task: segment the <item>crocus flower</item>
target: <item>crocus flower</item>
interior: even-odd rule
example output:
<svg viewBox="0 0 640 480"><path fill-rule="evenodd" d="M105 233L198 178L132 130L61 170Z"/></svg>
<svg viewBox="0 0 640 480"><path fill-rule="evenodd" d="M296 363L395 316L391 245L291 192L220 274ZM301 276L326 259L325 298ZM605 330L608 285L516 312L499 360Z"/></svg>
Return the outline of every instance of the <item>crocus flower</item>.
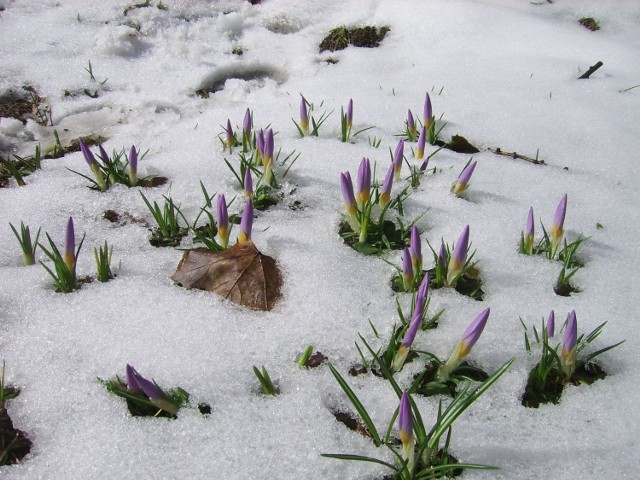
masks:
<svg viewBox="0 0 640 480"><path fill-rule="evenodd" d="M253 206L250 197L246 202L242 213L240 225L240 233L238 238L238 242L241 243L251 240L251 235L253 220Z"/></svg>
<svg viewBox="0 0 640 480"><path fill-rule="evenodd" d="M346 125L348 130L352 129L353 115L353 101L354 100L350 99L347 105L346 116Z"/></svg>
<svg viewBox="0 0 640 480"><path fill-rule="evenodd" d="M371 171L370 162L368 158L363 158L361 161L358 172L357 185L358 190L357 195L358 205L362 206L368 201L370 197L371 181Z"/></svg>
<svg viewBox="0 0 640 480"><path fill-rule="evenodd" d="M75 275L76 262L75 249L75 240L74 223L72 217L69 217L65 233L65 239L63 259L65 264L72 275Z"/></svg>
<svg viewBox="0 0 640 480"><path fill-rule="evenodd" d="M226 140L225 144L230 150L235 144L235 140L233 130L231 124L230 119L228 119L225 131L226 131Z"/></svg>
<svg viewBox="0 0 640 480"><path fill-rule="evenodd" d="M577 321L575 312L573 309L570 314L564 334L562 344L562 367L566 377L570 378L575 369L577 341Z"/></svg>
<svg viewBox="0 0 640 480"><path fill-rule="evenodd" d="M244 189L245 195L248 199L252 196L253 192L253 182L251 172L251 168L247 167L245 171L244 180Z"/></svg>
<svg viewBox="0 0 640 480"><path fill-rule="evenodd" d="M274 141L274 137L273 130L269 129L266 133L264 142L263 159L263 165L265 169L264 173L265 181L268 185L270 183L272 172L273 161Z"/></svg>
<svg viewBox="0 0 640 480"><path fill-rule="evenodd" d="M423 111L423 123L427 130L430 129L433 123L433 116L432 105L430 97L428 91L426 94L424 106Z"/></svg>
<svg viewBox="0 0 640 480"><path fill-rule="evenodd" d="M407 130L408 136L410 141L414 141L416 136L416 129L415 120L413 115L410 109L409 108L407 115Z"/></svg>
<svg viewBox="0 0 640 480"><path fill-rule="evenodd" d="M220 194L217 199L216 211L217 217L217 222L218 234L223 248L227 248L229 239L229 222L227 206L226 201L224 194Z"/></svg>
<svg viewBox="0 0 640 480"><path fill-rule="evenodd" d="M243 138L248 142L250 138L251 134L252 121L251 114L249 108L247 108L245 114L243 122Z"/></svg>
<svg viewBox="0 0 640 480"><path fill-rule="evenodd" d="M308 135L309 131L309 118L307 106L307 102L303 95L301 97L300 110L300 126L303 136Z"/></svg>
<svg viewBox="0 0 640 480"><path fill-rule="evenodd" d="M175 416L180 408L169 400L164 393L156 383L148 380L138 373L135 369L131 368L132 374L135 378L137 385L144 395L148 397L150 401L163 410Z"/></svg>
<svg viewBox="0 0 640 480"><path fill-rule="evenodd" d="M105 165L109 165L111 163L110 158L108 154L103 147L101 143L98 146L100 152L99 156Z"/></svg>
<svg viewBox="0 0 640 480"><path fill-rule="evenodd" d="M142 392L142 390L139 385L137 379L139 375L135 369L131 365L127 364L126 367L126 377L127 387L130 392L136 394Z"/></svg>
<svg viewBox="0 0 640 480"><path fill-rule="evenodd" d="M420 167L420 169L419 167L420 172L424 172L427 168L429 163L430 157L426 157L428 158L425 158Z"/></svg>
<svg viewBox="0 0 640 480"><path fill-rule="evenodd" d="M93 173L99 188L101 191L105 191L107 187L104 177L99 165L96 160L93 154L82 140L79 140L79 145L85 159L90 168Z"/></svg>
<svg viewBox="0 0 640 480"><path fill-rule="evenodd" d="M550 338L554 336L555 330L555 315L554 310L551 310L547 320L546 327L546 331L548 338Z"/></svg>
<svg viewBox="0 0 640 480"><path fill-rule="evenodd" d="M391 365L391 370L396 372L402 369L416 335L421 326L424 310L425 302L428 295L429 279L428 272L423 279L418 289L411 322L399 347L395 355Z"/></svg>
<svg viewBox="0 0 640 480"><path fill-rule="evenodd" d="M477 161L475 161L470 164L466 166L460 174L457 180L452 187L452 191L456 196L460 196L461 193L468 188L468 183L473 173L477 163Z"/></svg>
<svg viewBox="0 0 640 480"><path fill-rule="evenodd" d="M404 156L404 140L400 140L395 150L393 158L394 172L394 176L397 181L400 175L402 165Z"/></svg>
<svg viewBox="0 0 640 480"><path fill-rule="evenodd" d="M565 219L567 204L567 194L565 193L558 205L556 211L551 229L551 242L552 256L554 256L557 249L561 241L564 234L563 224Z"/></svg>
<svg viewBox="0 0 640 480"><path fill-rule="evenodd" d="M449 262L447 276L447 285L453 286L463 271L466 261L469 238L469 225L467 225L461 234L454 246L454 249Z"/></svg>
<svg viewBox="0 0 640 480"><path fill-rule="evenodd" d="M350 174L349 172L342 172L341 175L341 188L346 210L350 216L355 217L357 210L357 206L356 201L353 190L353 186Z"/></svg>
<svg viewBox="0 0 640 480"><path fill-rule="evenodd" d="M416 159L423 159L424 157L424 151L426 143L426 128L427 127L423 126L420 133L418 140L416 152ZM421 169L423 172L424 168L423 170L421 166Z"/></svg>
<svg viewBox="0 0 640 480"><path fill-rule="evenodd" d="M138 155L135 146L132 146L130 152L128 166L128 171L129 179L131 186L135 186L138 182L137 177Z"/></svg>
<svg viewBox="0 0 640 480"><path fill-rule="evenodd" d="M474 320L468 327L463 334L461 339L454 350L447 362L439 368L437 376L440 381L447 381L450 375L458 366L469 353L481 335L490 314L490 308L485 308Z"/></svg>
<svg viewBox="0 0 640 480"><path fill-rule="evenodd" d="M412 261L408 247L404 247L402 258L403 262L403 284L405 291L410 291L413 284L414 278L414 270L412 265Z"/></svg>
<svg viewBox="0 0 640 480"><path fill-rule="evenodd" d="M391 195L392 185L393 185L394 167L393 162L389 167L383 184L381 197L380 198L380 203L383 208L389 203Z"/></svg>
<svg viewBox="0 0 640 480"><path fill-rule="evenodd" d="M265 140L264 133L263 129L260 129L257 135L256 140L256 148L258 151L259 157L261 158L263 157Z"/></svg>
<svg viewBox="0 0 640 480"><path fill-rule="evenodd" d="M422 255L420 234L418 228L414 225L411 230L410 241L410 251L412 266L414 271L416 275L420 274L422 270L423 257Z"/></svg>
<svg viewBox="0 0 640 480"><path fill-rule="evenodd" d="M407 462L407 471L410 472L413 470L414 462L414 453L413 420L411 406L409 399L409 395L406 389L401 397L398 415L398 427L399 433L403 446L403 454L402 458Z"/></svg>
<svg viewBox="0 0 640 480"><path fill-rule="evenodd" d="M533 254L534 234L534 214L533 209L534 208L530 207L527 218L526 228L523 234L523 246L524 252L521 253L526 253L529 255Z"/></svg>
<svg viewBox="0 0 640 480"><path fill-rule="evenodd" d="M446 271L447 264L446 257L446 251L445 246L443 241L441 245L438 256L439 267L440 266Z"/></svg>

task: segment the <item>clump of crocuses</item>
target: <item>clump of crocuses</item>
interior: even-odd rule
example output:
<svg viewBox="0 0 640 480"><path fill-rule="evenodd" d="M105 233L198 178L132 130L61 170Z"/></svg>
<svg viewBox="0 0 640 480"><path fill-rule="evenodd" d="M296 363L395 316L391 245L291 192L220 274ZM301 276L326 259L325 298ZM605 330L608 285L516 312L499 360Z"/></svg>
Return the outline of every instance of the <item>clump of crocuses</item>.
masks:
<svg viewBox="0 0 640 480"><path fill-rule="evenodd" d="M299 121L292 120L296 127L300 136L302 137L309 136L318 136L320 127L326 120L330 116L332 112L327 113L323 111L318 118L313 116L314 104L307 101L305 97L301 94L301 98L299 110ZM322 107L323 102L318 106Z"/></svg>
<svg viewBox="0 0 640 480"><path fill-rule="evenodd" d="M432 272L432 285L434 288L451 287L462 293L478 300L482 300L484 293L481 288L482 284L474 261L475 251L469 254L470 248L470 229L468 224L463 230L455 244L451 248L443 241L437 253L429 244L433 254L434 266L430 271Z"/></svg>
<svg viewBox="0 0 640 480"><path fill-rule="evenodd" d="M392 287L395 291L414 292L420 284L426 272L423 269L423 260L421 240L419 230L417 226L413 225L410 232L410 242L409 246L404 248L402 254L402 267L396 267L397 273L392 280Z"/></svg>
<svg viewBox="0 0 640 480"><path fill-rule="evenodd" d="M126 382L117 376L114 380L101 381L110 392L125 399L130 413L134 416L147 416L176 418L178 411L189 401L189 393L179 387L166 391L159 387L155 381L147 379L138 373L135 368L127 363L126 368Z"/></svg>
<svg viewBox="0 0 640 480"><path fill-rule="evenodd" d="M400 228L393 222L384 218L390 208L402 211L402 202L408 196L406 188L393 198L392 195L393 179L395 166L392 162L388 168L384 182L381 187L372 177L371 164L369 158L362 158L358 169L357 188L354 194L354 188L350 172L341 173L340 183L346 211L346 222L341 228L341 236L356 249L364 253L377 253L386 249L401 248L408 234L398 217Z"/></svg>
<svg viewBox="0 0 640 480"><path fill-rule="evenodd" d="M138 162L145 156L147 152L141 153L134 145L130 148L128 156L124 149L118 152L114 150L110 157L101 144L98 148L99 150L98 157L102 162L97 161L95 156L88 146L80 139L79 144L82 153L93 175L93 178L72 170L91 182L91 188L102 191L105 191L112 186L118 183L129 187L140 186L146 187L162 185L166 182L167 178L156 176L147 176L140 178L138 176Z"/></svg>
<svg viewBox="0 0 640 480"><path fill-rule="evenodd" d="M41 260L41 264L53 279L56 287L56 290L63 293L69 293L77 289L79 285L76 273L76 261L84 240L84 235L76 248L75 230L73 218L69 217L65 231L65 235L64 248L62 254L47 232L45 235L49 244L48 248L42 244L38 244L47 257L53 262L53 269Z"/></svg>
<svg viewBox="0 0 640 480"><path fill-rule="evenodd" d="M540 330L533 326L533 338L529 337L529 330L521 319L525 332L525 346L528 353L532 354L533 346L540 345L540 360L530 372L526 388L522 398L522 405L529 407L537 407L543 403L558 403L565 385L571 383L575 385L590 384L599 379L605 378L606 374L600 366L592 362L595 357L622 344L625 340L585 355L580 355L582 351L592 343L601 333L607 322L602 323L587 335L578 336L577 316L574 310L570 312L563 326L563 333L561 341L552 341L555 337L555 313L552 309L547 319L546 324L543 318Z"/></svg>

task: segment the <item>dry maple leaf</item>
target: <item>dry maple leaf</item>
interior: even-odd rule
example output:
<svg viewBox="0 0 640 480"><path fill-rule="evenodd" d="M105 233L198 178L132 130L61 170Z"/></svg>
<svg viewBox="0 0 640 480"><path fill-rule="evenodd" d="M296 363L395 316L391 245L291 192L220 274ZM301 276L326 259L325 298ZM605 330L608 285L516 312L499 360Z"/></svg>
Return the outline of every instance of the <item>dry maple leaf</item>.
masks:
<svg viewBox="0 0 640 480"><path fill-rule="evenodd" d="M282 277L274 259L259 252L251 240L219 252L214 252L203 248L199 248L185 252L176 271L170 278L187 289L196 288L214 292L235 303L256 309L265 310L271 310L281 295Z"/></svg>

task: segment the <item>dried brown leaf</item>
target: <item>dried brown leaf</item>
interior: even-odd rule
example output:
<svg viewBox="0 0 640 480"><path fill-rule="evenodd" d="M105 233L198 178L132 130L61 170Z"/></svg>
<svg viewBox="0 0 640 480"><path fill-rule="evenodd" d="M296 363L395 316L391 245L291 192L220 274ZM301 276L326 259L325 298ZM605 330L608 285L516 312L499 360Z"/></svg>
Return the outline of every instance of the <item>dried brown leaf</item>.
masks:
<svg viewBox="0 0 640 480"><path fill-rule="evenodd" d="M194 288L214 292L235 303L256 309L265 310L271 310L281 295L282 277L274 259L259 252L253 243L249 241L234 246L220 252L213 252L203 248L199 248L185 252L176 271L171 279L188 289Z"/></svg>

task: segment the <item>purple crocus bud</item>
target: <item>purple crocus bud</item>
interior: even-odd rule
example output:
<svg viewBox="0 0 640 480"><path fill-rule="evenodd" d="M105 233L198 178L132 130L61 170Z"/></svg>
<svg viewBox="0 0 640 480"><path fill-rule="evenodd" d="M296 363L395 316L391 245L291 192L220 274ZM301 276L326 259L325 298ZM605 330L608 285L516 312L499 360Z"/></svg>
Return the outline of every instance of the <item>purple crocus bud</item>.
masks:
<svg viewBox="0 0 640 480"><path fill-rule="evenodd" d="M453 286L463 271L466 261L469 239L469 225L467 225L461 234L454 246L454 249L449 262L447 276L447 284Z"/></svg>
<svg viewBox="0 0 640 480"><path fill-rule="evenodd" d="M407 115L407 130L408 136L410 141L414 141L416 136L416 131L415 120L413 115L410 109L409 108Z"/></svg>
<svg viewBox="0 0 640 480"><path fill-rule="evenodd" d="M428 272L424 277L418 289L412 316L412 320L396 353L392 361L391 370L394 372L400 371L404 364L416 335L421 326L424 313L425 302L428 295L428 289L430 280Z"/></svg>
<svg viewBox="0 0 640 480"><path fill-rule="evenodd" d="M253 192L253 182L251 173L251 169L247 166L244 177L244 189L245 195L248 199L252 196Z"/></svg>
<svg viewBox="0 0 640 480"><path fill-rule="evenodd" d="M274 136L273 131L274 130L270 129L266 132L264 140L263 157L263 165L266 166L272 164L273 159L274 145Z"/></svg>
<svg viewBox="0 0 640 480"><path fill-rule="evenodd" d="M137 175L138 157L138 153L135 147L136 146L132 146L130 152L129 159L128 171L129 179L131 186L135 186L137 183Z"/></svg>
<svg viewBox="0 0 640 480"><path fill-rule="evenodd" d="M235 144L235 140L233 131L230 119L228 119L225 131L226 131L226 147L230 148L231 149Z"/></svg>
<svg viewBox="0 0 640 480"><path fill-rule="evenodd" d="M410 291L413 284L414 278L414 272L410 255L408 247L404 247L402 258L403 262L403 284L405 291Z"/></svg>
<svg viewBox="0 0 640 480"><path fill-rule="evenodd" d="M522 241L522 249L521 253L525 253L529 255L533 255L534 235L534 214L533 209L534 208L530 207L527 218L526 227L525 232L523 232Z"/></svg>
<svg viewBox="0 0 640 480"><path fill-rule="evenodd" d="M353 101L351 98L348 102L347 106L346 117L346 124L348 129L351 129L353 120Z"/></svg>
<svg viewBox="0 0 640 480"><path fill-rule="evenodd" d="M105 191L107 187L103 174L100 167L93 154L89 149L85 143L80 139L79 141L79 145L85 159L90 168L93 173L100 191Z"/></svg>
<svg viewBox="0 0 640 480"><path fill-rule="evenodd" d="M557 245L560 241L564 233L563 226L565 218L567 205L567 194L565 193L557 207L553 222L551 229L551 233L552 239Z"/></svg>
<svg viewBox="0 0 640 480"><path fill-rule="evenodd" d="M72 275L75 275L76 260L75 251L75 240L74 223L72 217L69 217L65 233L65 239L63 259L65 264Z"/></svg>
<svg viewBox="0 0 640 480"><path fill-rule="evenodd" d="M355 216L357 211L357 207L356 200L354 194L352 180L349 172L342 172L341 175L341 188L346 210L349 215Z"/></svg>
<svg viewBox="0 0 640 480"><path fill-rule="evenodd" d="M418 228L414 225L411 230L410 241L410 252L413 269L416 275L420 274L422 270L423 257L422 255L420 234Z"/></svg>
<svg viewBox="0 0 640 480"><path fill-rule="evenodd" d="M393 158L394 174L396 181L399 177L404 157L404 140L400 140L395 150Z"/></svg>
<svg viewBox="0 0 640 480"><path fill-rule="evenodd" d="M575 312L573 309L570 314L564 334L562 344L563 344L562 353L562 368L564 373L567 378L571 377L575 369L577 344L577 321Z"/></svg>
<svg viewBox="0 0 640 480"><path fill-rule="evenodd" d="M418 140L416 154L416 159L423 159L424 157L424 151L426 143L426 135L427 135L425 126L423 126L420 133ZM420 170L424 172L424 170L421 166ZM426 166L425 164L425 168L426 170Z"/></svg>
<svg viewBox="0 0 640 480"><path fill-rule="evenodd" d="M398 424L399 435L403 445L403 453L402 457L407 463L407 471L412 473L414 464L414 450L413 425L413 419L410 401L408 392L406 389L402 395L400 402L398 416Z"/></svg>
<svg viewBox="0 0 640 480"><path fill-rule="evenodd" d="M475 161L470 164L466 166L460 174L457 180L452 187L452 191L454 195L459 196L462 192L468 188L468 183L476 167L477 161Z"/></svg>
<svg viewBox="0 0 640 480"><path fill-rule="evenodd" d="M368 158L364 157L361 161L358 172L357 186L358 186L357 196L358 204L361 206L365 204L369 199L370 197L371 181L371 171L370 162Z"/></svg>
<svg viewBox="0 0 640 480"><path fill-rule="evenodd" d="M486 307L474 320L468 327L463 334L461 339L454 350L447 362L440 367L438 371L437 378L441 381L447 381L449 376L469 353L481 335L488 319L490 313L490 309Z"/></svg>
<svg viewBox="0 0 640 480"><path fill-rule="evenodd" d="M428 91L426 94L424 106L423 111L423 119L424 125L426 129L430 129L433 121L433 116L432 105L430 97Z"/></svg>
<svg viewBox="0 0 640 480"><path fill-rule="evenodd" d="M97 165L97 162L93 154L89 149L82 139L80 139L79 142L79 146L87 163L90 167L93 167L93 165Z"/></svg>
<svg viewBox="0 0 640 480"><path fill-rule="evenodd" d="M382 193L380 199L380 203L383 208L388 204L390 200L394 174L394 167L393 163L389 166L382 188Z"/></svg>
<svg viewBox="0 0 640 480"><path fill-rule="evenodd" d="M421 171L419 172L424 172L427 168L429 163L430 157L426 157L420 166L419 170Z"/></svg>
<svg viewBox="0 0 640 480"><path fill-rule="evenodd" d="M136 371L131 365L127 364L126 367L126 377L127 387L130 392L135 394L143 392L142 391L136 377L140 375Z"/></svg>
<svg viewBox="0 0 640 480"><path fill-rule="evenodd" d="M251 114L249 108L247 108L245 114L243 122L243 134L246 139L249 139L251 134L252 121Z"/></svg>
<svg viewBox="0 0 640 480"><path fill-rule="evenodd" d="M99 155L100 158L105 165L110 165L111 163L110 157L103 147L100 143L98 147L100 152Z"/></svg>
<svg viewBox="0 0 640 480"><path fill-rule="evenodd" d="M238 238L238 242L241 243L251 240L251 236L253 221L253 206L250 197L246 202L242 213L240 225L240 233Z"/></svg>
<svg viewBox="0 0 640 480"><path fill-rule="evenodd" d="M217 199L216 210L218 234L220 238L222 247L227 249L229 238L229 232L230 234L228 213L226 200L224 194L220 194Z"/></svg>
<svg viewBox="0 0 640 480"><path fill-rule="evenodd" d="M439 252L438 257L439 266L446 272L447 263L446 258L446 251L445 246L443 241L441 245Z"/></svg>
<svg viewBox="0 0 640 480"><path fill-rule="evenodd" d="M150 401L163 410L175 416L179 410L179 406L176 405L168 399L160 387L154 382L148 380L134 370L133 373L138 386L144 395L148 397Z"/></svg>
<svg viewBox="0 0 640 480"><path fill-rule="evenodd" d="M546 327L546 331L548 338L552 338L554 336L555 330L555 315L554 310L551 310L547 320Z"/></svg>
<svg viewBox="0 0 640 480"><path fill-rule="evenodd" d="M265 138L264 137L264 133L263 129L260 129L257 135L256 142L256 147L259 153L259 157L263 157L264 149Z"/></svg>
<svg viewBox="0 0 640 480"><path fill-rule="evenodd" d="M300 110L300 126L303 136L308 134L309 130L309 118L307 106L307 102L303 95L301 97Z"/></svg>

